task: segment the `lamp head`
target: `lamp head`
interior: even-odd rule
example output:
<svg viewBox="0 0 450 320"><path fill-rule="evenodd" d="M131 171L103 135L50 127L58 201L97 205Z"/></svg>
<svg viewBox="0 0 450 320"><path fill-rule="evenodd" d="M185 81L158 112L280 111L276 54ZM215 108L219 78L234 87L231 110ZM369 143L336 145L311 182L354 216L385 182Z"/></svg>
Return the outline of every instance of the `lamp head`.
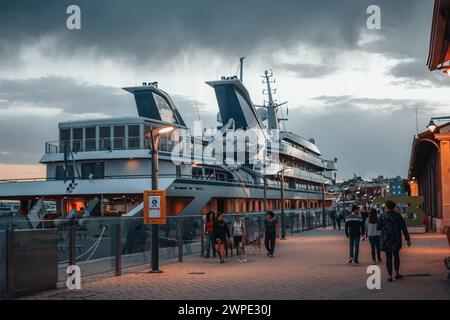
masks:
<svg viewBox="0 0 450 320"><path fill-rule="evenodd" d="M157 134L166 134L171 132L176 128L173 126L165 126L161 127L157 128L159 129L155 129L157 130Z"/></svg>
<svg viewBox="0 0 450 320"><path fill-rule="evenodd" d="M165 125L160 127L159 127L147 132L146 135L148 137L150 137L153 133L153 136L157 136L161 134L166 134L172 132L175 128L175 126L169 125Z"/></svg>
<svg viewBox="0 0 450 320"><path fill-rule="evenodd" d="M434 119L431 119L429 124L427 125L429 126L427 126L430 131L430 132L434 133L437 128L437 126L433 120Z"/></svg>

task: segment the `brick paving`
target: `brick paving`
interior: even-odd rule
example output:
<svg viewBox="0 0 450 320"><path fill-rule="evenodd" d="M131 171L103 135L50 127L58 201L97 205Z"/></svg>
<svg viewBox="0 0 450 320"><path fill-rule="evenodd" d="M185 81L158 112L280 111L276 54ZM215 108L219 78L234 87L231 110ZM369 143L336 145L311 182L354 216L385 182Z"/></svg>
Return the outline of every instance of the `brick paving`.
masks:
<svg viewBox="0 0 450 320"><path fill-rule="evenodd" d="M370 244L366 241L361 243L360 265L350 265L346 262L347 256L347 242L342 231L320 229L288 237L287 241L278 241L274 259L267 257L264 252L260 255L248 254L248 263L239 263L236 257L227 259L227 263L220 265L216 259L206 259L198 257L189 257L182 263L166 264L162 266L163 274L148 274L148 266L136 268L120 277L112 277L82 282L82 289L78 291L59 289L24 298L27 299L249 299L253 300L264 299L410 299L450 300L450 280L446 279L447 272L442 261L450 252L446 238L438 234L414 235L412 239L413 244L411 248L404 248L401 253L402 263L401 270L404 275L432 274L429 276L418 276L408 277L391 283L387 283L384 265L381 266L383 275L381 290L368 290L366 286L366 269L370 262ZM250 247L246 251L254 251Z"/></svg>

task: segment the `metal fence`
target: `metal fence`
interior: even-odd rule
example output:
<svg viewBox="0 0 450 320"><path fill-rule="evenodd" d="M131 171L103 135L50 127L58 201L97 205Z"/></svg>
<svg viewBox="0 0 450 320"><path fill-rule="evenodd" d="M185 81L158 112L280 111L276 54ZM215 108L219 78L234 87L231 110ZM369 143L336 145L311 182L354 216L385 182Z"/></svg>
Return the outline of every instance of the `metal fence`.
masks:
<svg viewBox="0 0 450 320"><path fill-rule="evenodd" d="M120 275L123 269L151 263L151 225L145 225L142 217L117 217L115 218L86 218L78 220L52 220L41 222L38 228L56 230L56 246L58 261L58 281L65 281L67 277L66 269L70 265L79 265L83 277L112 271L116 275ZM166 225L159 225L159 256L161 261L171 260L181 262L184 256L195 255L204 256L204 218L201 214L194 216L168 216ZM285 213L285 226L287 235L322 227L324 222L322 209L299 211L289 211ZM244 221L248 236L261 232L265 217L265 213L258 213L248 214L242 213L240 218ZM31 229L31 222L25 219L12 218L0 220L0 230L7 230L11 232L18 230ZM230 225L237 214L225 214L224 218ZM329 211L327 210L325 216L325 225L330 225ZM276 212L276 218L281 226L281 214Z"/></svg>

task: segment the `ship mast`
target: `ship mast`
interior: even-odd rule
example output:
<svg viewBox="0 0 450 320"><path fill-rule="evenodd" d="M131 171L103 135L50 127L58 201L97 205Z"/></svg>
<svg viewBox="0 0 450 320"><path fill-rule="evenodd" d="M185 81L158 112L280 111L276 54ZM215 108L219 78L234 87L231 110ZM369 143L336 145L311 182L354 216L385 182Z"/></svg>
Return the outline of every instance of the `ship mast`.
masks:
<svg viewBox="0 0 450 320"><path fill-rule="evenodd" d="M279 130L280 126L279 122L288 120L286 119L279 119L276 113L278 108L287 103L288 102L284 102L278 105L274 100L272 95L276 93L276 89L272 89L271 86L272 83L275 83L275 80L270 79L273 77L273 73L266 70L263 76L263 84L267 84L267 89L263 89L263 94L268 95L268 104L263 106L263 107L267 109L268 113L268 129L270 130L275 129Z"/></svg>

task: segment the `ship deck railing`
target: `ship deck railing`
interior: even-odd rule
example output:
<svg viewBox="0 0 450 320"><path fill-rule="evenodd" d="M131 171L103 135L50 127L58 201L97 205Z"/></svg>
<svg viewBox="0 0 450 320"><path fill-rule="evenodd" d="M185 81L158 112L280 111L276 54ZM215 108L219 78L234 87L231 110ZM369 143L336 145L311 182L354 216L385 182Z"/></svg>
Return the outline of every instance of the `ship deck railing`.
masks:
<svg viewBox="0 0 450 320"><path fill-rule="evenodd" d="M228 183L231 185L243 185L252 187L264 187L263 183L257 182L241 181L234 179L225 179L212 176L189 175L177 174L159 174L159 178L168 178L181 180L208 181L220 183ZM84 177L69 177L66 181L76 180L96 180L115 179L119 180L124 179L151 179L151 175L110 175L112 176L92 177L94 178ZM42 182L59 181L65 181L54 177L34 177L32 178L6 179L0 179L0 184L13 183ZM317 192L321 191L321 186L299 187L301 186L295 187L286 182L285 189L286 190ZM275 180L268 181L267 182L267 188L280 188L280 183ZM302 185L307 186L308 181L305 181Z"/></svg>

